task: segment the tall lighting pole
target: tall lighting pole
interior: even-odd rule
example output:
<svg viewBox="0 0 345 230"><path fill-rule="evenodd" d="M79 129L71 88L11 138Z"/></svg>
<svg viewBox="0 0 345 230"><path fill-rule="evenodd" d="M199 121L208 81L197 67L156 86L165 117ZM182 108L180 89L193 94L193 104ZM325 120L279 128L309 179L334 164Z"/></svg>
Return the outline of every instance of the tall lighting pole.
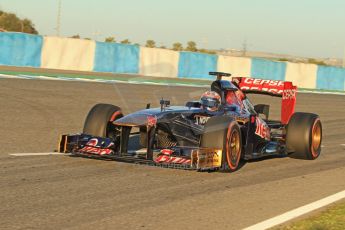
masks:
<svg viewBox="0 0 345 230"><path fill-rule="evenodd" d="M61 19L61 10L62 0L58 0L58 5L57 20L56 35L59 36L60 36Z"/></svg>

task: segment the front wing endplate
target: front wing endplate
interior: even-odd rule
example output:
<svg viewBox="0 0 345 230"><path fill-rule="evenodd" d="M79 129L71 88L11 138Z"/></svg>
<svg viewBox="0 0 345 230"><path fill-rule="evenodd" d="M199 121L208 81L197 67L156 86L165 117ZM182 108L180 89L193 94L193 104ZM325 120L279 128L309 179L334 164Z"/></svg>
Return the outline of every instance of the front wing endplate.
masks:
<svg viewBox="0 0 345 230"><path fill-rule="evenodd" d="M222 149L206 148L199 148L201 149L196 149L192 151L191 158L191 163L192 167L194 167L200 170L204 170L220 168L221 167L222 159Z"/></svg>

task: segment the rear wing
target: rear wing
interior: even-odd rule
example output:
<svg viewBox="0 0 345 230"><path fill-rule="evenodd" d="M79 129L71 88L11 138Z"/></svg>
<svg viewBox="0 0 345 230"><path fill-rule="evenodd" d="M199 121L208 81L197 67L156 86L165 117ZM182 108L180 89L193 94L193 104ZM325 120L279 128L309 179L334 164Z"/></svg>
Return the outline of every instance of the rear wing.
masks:
<svg viewBox="0 0 345 230"><path fill-rule="evenodd" d="M247 94L249 93L258 94L264 94L277 97L282 97L281 112L281 123L286 124L289 122L290 118L294 112L295 108L296 100L297 86L292 85L292 82L276 80L270 80L250 78L240 77L233 77L232 82L238 86L241 91Z"/></svg>

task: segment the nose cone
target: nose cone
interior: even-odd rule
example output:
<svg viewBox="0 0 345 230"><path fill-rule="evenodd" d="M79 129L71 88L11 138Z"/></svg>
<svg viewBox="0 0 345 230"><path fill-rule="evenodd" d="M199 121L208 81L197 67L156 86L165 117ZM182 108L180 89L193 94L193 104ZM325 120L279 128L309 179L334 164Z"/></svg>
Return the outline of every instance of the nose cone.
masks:
<svg viewBox="0 0 345 230"><path fill-rule="evenodd" d="M156 111L147 110L143 110L128 115L121 118L115 121L114 122L115 125L124 126L140 126L147 125L152 126L156 125L157 122Z"/></svg>

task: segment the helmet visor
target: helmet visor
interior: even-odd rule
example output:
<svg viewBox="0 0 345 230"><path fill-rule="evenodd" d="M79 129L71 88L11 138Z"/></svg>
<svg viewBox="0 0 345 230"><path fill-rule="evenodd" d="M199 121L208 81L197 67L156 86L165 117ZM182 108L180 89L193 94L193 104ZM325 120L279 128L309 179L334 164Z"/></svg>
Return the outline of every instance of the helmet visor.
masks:
<svg viewBox="0 0 345 230"><path fill-rule="evenodd" d="M213 108L218 107L218 103L219 104L217 100L206 98L201 98L201 103L203 107Z"/></svg>

